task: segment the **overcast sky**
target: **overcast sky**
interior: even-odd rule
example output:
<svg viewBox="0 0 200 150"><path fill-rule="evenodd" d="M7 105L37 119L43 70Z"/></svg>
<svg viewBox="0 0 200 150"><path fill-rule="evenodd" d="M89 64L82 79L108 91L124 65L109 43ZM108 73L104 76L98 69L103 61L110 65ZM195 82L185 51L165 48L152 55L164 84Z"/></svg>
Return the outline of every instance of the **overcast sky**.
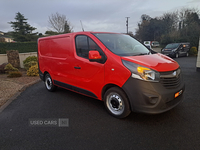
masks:
<svg viewBox="0 0 200 150"><path fill-rule="evenodd" d="M37 28L34 32L44 33L50 28L48 22L48 18L51 14L55 14L57 12L60 14L66 15L67 18L70 22L75 32L82 30L80 22L81 19L85 31L103 31L125 33L126 31L126 17L130 17L129 20L129 31L135 32L135 30L142 14L146 14L153 18L158 17L167 12L172 12L176 10L180 10L183 8L193 8L200 9L200 0L0 0L0 31L7 32L13 30L8 22L15 21L15 17L17 12L19 12L27 18L30 25Z"/></svg>

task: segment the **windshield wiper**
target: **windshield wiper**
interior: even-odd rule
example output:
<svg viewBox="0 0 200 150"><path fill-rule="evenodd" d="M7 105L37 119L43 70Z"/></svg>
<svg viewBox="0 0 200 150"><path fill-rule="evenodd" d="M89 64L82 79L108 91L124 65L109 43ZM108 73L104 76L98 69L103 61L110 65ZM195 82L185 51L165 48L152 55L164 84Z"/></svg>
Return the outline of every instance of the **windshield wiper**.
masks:
<svg viewBox="0 0 200 150"><path fill-rule="evenodd" d="M136 55L149 55L151 53L149 52L147 53L140 53Z"/></svg>

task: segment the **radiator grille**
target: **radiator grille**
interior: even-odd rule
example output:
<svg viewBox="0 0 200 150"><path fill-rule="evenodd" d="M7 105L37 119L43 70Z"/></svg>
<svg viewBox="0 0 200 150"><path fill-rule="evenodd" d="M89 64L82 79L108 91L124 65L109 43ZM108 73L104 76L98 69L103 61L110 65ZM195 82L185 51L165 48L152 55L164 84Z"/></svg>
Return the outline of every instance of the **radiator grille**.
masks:
<svg viewBox="0 0 200 150"><path fill-rule="evenodd" d="M163 86L167 88L175 88L180 85L181 80L180 69L177 70L169 72L161 73L160 77L160 81Z"/></svg>

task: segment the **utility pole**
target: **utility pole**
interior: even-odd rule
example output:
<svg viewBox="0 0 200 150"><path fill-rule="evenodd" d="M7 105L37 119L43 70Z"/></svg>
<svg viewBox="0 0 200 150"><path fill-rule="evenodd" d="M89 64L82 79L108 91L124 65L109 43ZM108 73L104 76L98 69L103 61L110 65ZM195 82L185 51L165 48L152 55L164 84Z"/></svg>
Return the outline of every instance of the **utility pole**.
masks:
<svg viewBox="0 0 200 150"><path fill-rule="evenodd" d="M127 35L128 33L128 19L131 17L124 17L127 18L126 23L127 31Z"/></svg>

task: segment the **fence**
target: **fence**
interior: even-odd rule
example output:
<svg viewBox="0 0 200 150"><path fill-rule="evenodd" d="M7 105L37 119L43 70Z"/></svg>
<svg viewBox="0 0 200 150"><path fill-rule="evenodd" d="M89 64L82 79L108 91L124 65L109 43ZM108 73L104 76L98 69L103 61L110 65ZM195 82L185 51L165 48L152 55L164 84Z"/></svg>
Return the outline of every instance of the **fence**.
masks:
<svg viewBox="0 0 200 150"><path fill-rule="evenodd" d="M37 56L37 52L30 52L28 53L19 53L20 65L21 68L24 68L23 63L23 62L27 57L32 56ZM4 63L8 63L7 54L0 54L0 65Z"/></svg>

